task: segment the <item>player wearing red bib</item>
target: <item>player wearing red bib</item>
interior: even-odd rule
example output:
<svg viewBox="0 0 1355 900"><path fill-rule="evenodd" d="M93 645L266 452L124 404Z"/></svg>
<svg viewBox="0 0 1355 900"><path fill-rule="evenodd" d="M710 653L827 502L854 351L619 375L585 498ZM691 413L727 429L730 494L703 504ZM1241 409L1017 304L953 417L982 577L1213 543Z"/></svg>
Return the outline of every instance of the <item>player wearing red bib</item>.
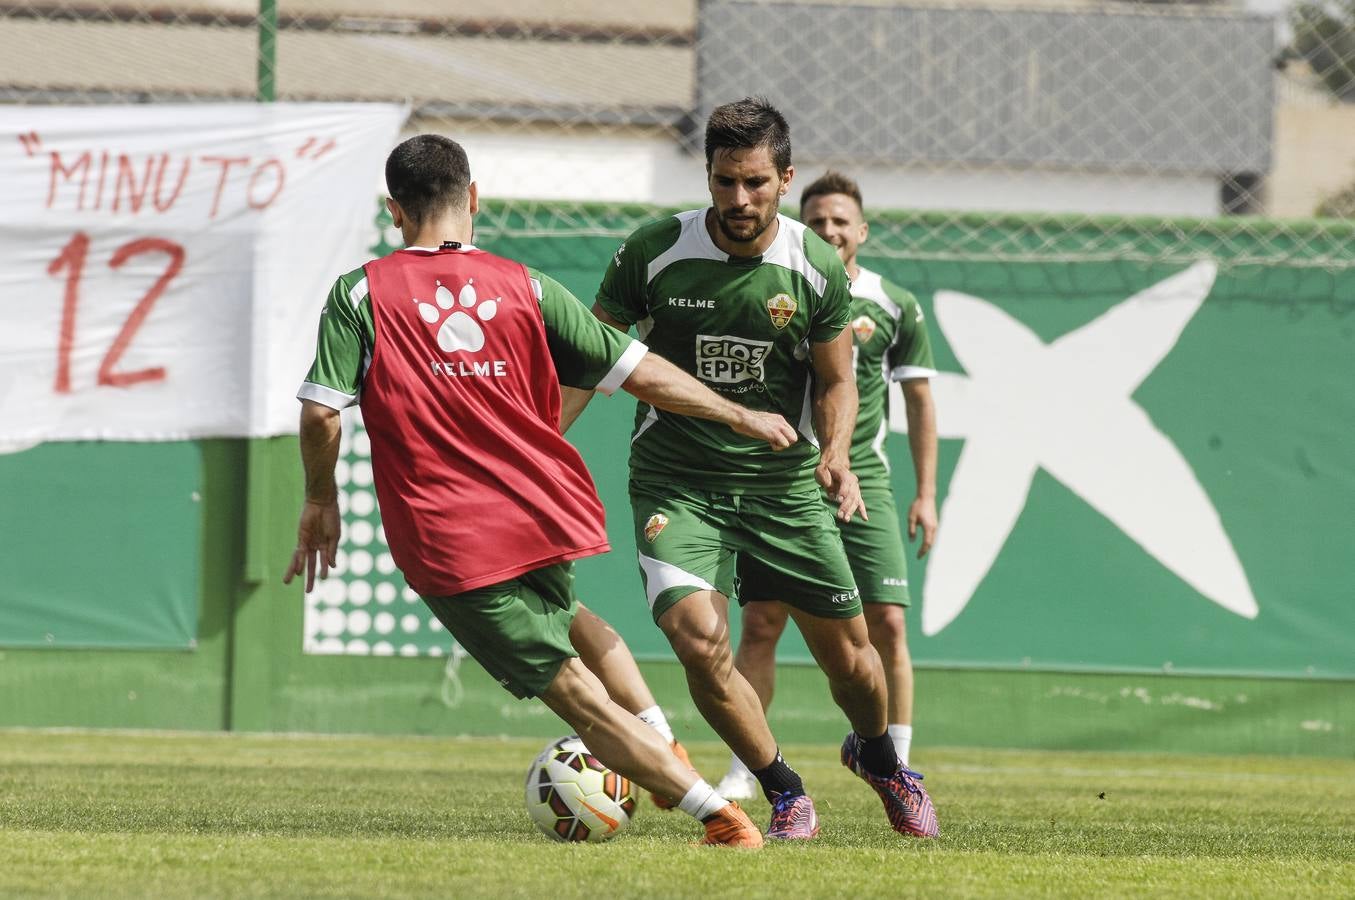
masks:
<svg viewBox="0 0 1355 900"><path fill-rule="evenodd" d="M653 406L718 422L778 449L795 442L794 430L778 415L751 411L720 397L631 339L603 326L566 289L542 274L476 248L470 243L478 199L463 149L447 138L425 134L399 144L387 161L388 206L408 246L338 279L322 313L315 362L301 389L300 443L307 487L295 551L284 582L305 572L307 589L334 564L341 529L335 480L341 408L360 402L369 436L378 502L393 557L409 582L460 644L512 693L521 698L537 696L581 735L603 763L706 823L705 843L760 847L762 836L737 806L725 800L671 751L660 734L621 708L575 653L571 630L586 642L606 640L605 623L592 614L578 618L570 561L608 550L602 506L582 458L560 434L561 385L610 393L621 387Z"/></svg>

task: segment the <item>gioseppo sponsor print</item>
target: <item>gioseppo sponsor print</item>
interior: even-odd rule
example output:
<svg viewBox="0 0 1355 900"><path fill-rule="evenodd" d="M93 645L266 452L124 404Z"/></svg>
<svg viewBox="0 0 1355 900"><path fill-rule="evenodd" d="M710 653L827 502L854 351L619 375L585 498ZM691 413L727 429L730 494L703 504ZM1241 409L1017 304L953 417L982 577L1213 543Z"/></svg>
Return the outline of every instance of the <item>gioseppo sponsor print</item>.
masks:
<svg viewBox="0 0 1355 900"><path fill-rule="evenodd" d="M696 335L696 373L698 378L716 384L733 385L751 381L761 384L764 380L764 362L772 346L771 342L748 340L734 335Z"/></svg>

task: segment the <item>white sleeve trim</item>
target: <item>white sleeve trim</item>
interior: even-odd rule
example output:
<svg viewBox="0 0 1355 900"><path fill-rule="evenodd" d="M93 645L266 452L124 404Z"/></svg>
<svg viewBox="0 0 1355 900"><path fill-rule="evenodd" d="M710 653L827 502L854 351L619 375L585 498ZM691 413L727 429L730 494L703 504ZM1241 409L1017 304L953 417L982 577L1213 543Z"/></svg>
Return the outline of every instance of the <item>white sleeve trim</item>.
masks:
<svg viewBox="0 0 1355 900"><path fill-rule="evenodd" d="M357 404L357 395L352 395L321 385L305 381L301 386L296 395L298 400L311 400L336 410L341 410Z"/></svg>
<svg viewBox="0 0 1355 900"><path fill-rule="evenodd" d="M634 371L648 351L648 347L640 341L632 339L630 344L607 374L596 386L595 390L609 396L615 392Z"/></svg>
<svg viewBox="0 0 1355 900"><path fill-rule="evenodd" d="M356 310L361 302L366 299L369 293L369 283L367 278L363 277L360 281L355 284L349 295L349 300L352 307Z"/></svg>
<svg viewBox="0 0 1355 900"><path fill-rule="evenodd" d="M903 365L890 370L889 377L891 381L899 382L907 380L928 379L937 375L937 371L931 368L919 366Z"/></svg>

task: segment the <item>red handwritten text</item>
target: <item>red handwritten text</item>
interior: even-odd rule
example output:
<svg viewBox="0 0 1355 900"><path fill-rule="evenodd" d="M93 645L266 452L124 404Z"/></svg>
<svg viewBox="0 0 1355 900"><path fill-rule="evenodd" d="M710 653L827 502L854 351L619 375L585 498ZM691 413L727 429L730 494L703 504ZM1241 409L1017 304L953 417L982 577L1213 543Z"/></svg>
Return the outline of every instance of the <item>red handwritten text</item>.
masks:
<svg viewBox="0 0 1355 900"><path fill-rule="evenodd" d="M168 263L164 271L136 304L111 344L98 369L97 385L126 388L140 383L166 380L166 370L162 365L128 372L114 370L149 315L154 305L183 267L185 256L184 248L175 242L159 238L141 238L122 245L113 254L108 265L116 271L137 255L158 252L168 255ZM48 273L54 276L65 269L66 275L57 352L57 368L53 388L56 393L71 394L71 359L76 340L77 313L80 287L90 244L89 235L78 231L48 267Z"/></svg>
<svg viewBox="0 0 1355 900"><path fill-rule="evenodd" d="M287 164L283 156L149 153L134 154L103 150L87 150L74 154L53 150L46 153L50 178L45 208L89 213L162 214L189 207L199 208L207 220L242 211L264 211L280 198L289 180ZM312 136L295 154L302 164L315 162L335 145L332 139L323 144ZM25 137L25 148L40 146L37 134Z"/></svg>

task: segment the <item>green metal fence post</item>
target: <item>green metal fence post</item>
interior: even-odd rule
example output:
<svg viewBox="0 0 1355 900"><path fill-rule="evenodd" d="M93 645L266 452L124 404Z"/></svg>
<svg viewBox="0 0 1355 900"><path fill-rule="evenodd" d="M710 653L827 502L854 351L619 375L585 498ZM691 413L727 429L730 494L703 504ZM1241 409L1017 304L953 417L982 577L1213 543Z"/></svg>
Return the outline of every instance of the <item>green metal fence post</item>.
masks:
<svg viewBox="0 0 1355 900"><path fill-rule="evenodd" d="M262 102L273 102L276 97L275 74L276 70L277 0L260 0L259 13L259 31L257 77L257 101Z"/></svg>
<svg viewBox="0 0 1355 900"><path fill-rule="evenodd" d="M246 473L242 584L237 584L231 612L225 678L226 686L227 730L266 730L269 726L267 714L272 687L272 661L267 652L261 652L258 638L272 631L274 609L269 602L282 586L274 584L281 571L275 563L272 494L275 486L274 467L277 463L276 439L245 438L242 445ZM260 0L258 18L257 102L270 104L276 100L277 0Z"/></svg>

